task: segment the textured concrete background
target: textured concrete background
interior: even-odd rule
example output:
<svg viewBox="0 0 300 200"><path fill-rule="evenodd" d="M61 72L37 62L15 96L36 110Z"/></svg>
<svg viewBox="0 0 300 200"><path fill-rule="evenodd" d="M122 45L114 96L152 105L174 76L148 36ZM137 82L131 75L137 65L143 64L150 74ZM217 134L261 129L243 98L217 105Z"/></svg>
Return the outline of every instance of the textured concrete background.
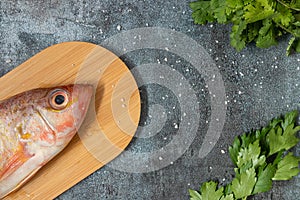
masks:
<svg viewBox="0 0 300 200"><path fill-rule="evenodd" d="M277 47L263 50L250 46L238 54L229 44L229 36L230 26L213 25L202 26L194 25L191 18L191 12L188 5L189 1L179 0L171 2L159 1L135 0L100 1L90 0L69 1L63 0L45 0L9 1L0 1L0 74L3 75L43 49L54 44L67 41L86 41L98 44L115 35L135 28L148 27L157 27L175 30L193 39L206 50L218 67L225 85L226 97L226 121L220 137L213 149L205 158L201 159L197 156L210 122L210 101L209 94L200 73L179 55L174 55L167 51L151 49L143 49L125 54L122 58L130 68L149 63L164 64L177 71L187 80L198 100L199 109L194 112L200 113L199 126L196 137L186 152L176 161L164 168L153 172L143 173L130 173L114 169L108 166L99 170L57 198L58 200L67 199L125 199L129 200L138 199L188 199L188 188L197 188L201 182L213 179L225 183L231 180L233 172L233 166L227 153L228 146L232 143L234 136L246 131L263 126L271 119L294 109L298 109L300 92L299 87L300 63L300 55L285 56L285 49L288 41L288 37L281 39ZM167 122L161 130L150 138L135 138L126 151L137 152L150 152L156 149L164 147L177 132L176 124L180 124L181 117L185 115L178 110L178 95L167 89L156 84L148 84L140 88L143 104L141 126L152 121L148 109L151 104L160 104L167 115ZM300 176L288 182L275 182L272 191L257 196L252 199L286 199L293 200L300 196ZM294 151L300 154L300 145ZM152 71L149 76L156 75L157 71ZM175 83L180 80L167 80ZM183 94L187 88L181 88ZM185 47L187 52L192 49ZM161 160L166 158L156 158Z"/></svg>

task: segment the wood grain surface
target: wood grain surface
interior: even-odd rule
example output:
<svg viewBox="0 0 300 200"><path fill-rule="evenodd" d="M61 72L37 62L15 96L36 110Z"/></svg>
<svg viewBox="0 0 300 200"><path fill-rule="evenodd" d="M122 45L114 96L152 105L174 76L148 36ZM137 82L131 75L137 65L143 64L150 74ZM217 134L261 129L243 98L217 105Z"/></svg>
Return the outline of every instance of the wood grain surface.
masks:
<svg viewBox="0 0 300 200"><path fill-rule="evenodd" d="M117 156L124 150L131 140L137 128L140 115L140 98L137 85L129 70L123 62L115 55L109 51L99 46L90 43L80 42L68 42L55 45L48 48L37 54L4 76L0 80L1 88L0 99L4 99L16 94L30 89L78 83L88 83L94 85L95 91L86 119L77 134L63 151L48 163L27 183L19 189L8 196L4 199L52 199L71 187L89 175L109 162Z"/></svg>

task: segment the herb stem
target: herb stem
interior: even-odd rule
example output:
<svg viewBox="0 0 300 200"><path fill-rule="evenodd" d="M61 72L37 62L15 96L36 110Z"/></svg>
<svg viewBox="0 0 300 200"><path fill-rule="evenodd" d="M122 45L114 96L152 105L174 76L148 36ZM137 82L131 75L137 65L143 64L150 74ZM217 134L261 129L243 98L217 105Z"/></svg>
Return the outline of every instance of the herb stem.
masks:
<svg viewBox="0 0 300 200"><path fill-rule="evenodd" d="M300 35L299 35L295 33L289 29L280 24L281 23L274 22L275 24L287 32L291 34L295 37L300 37Z"/></svg>
<svg viewBox="0 0 300 200"><path fill-rule="evenodd" d="M277 0L277 2L278 2L282 5L290 9L297 10L295 11L300 11L300 9L298 8L291 7L291 6L287 4L280 0Z"/></svg>

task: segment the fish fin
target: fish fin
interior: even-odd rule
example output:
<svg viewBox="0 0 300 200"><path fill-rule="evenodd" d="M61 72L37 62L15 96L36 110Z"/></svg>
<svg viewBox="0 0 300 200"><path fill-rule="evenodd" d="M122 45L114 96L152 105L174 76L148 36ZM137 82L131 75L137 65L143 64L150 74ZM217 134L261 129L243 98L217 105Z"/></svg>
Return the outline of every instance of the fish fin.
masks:
<svg viewBox="0 0 300 200"><path fill-rule="evenodd" d="M19 144L18 150L11 156L5 165L0 171L0 181L4 179L14 172L15 171L28 160L31 156L26 153L25 150L24 146L21 144Z"/></svg>
<svg viewBox="0 0 300 200"><path fill-rule="evenodd" d="M2 197L0 194L0 198L3 198L12 193L15 192L21 188L24 184L28 182L31 178L32 177L38 172L36 171L39 171L42 166L40 166L40 167L36 169L33 171L19 183L15 186L15 188L9 191L5 194L4 193Z"/></svg>
<svg viewBox="0 0 300 200"><path fill-rule="evenodd" d="M41 154L36 154L30 158L22 165L16 170L8 176L3 180L0 180L0 199L1 199L5 196L9 195L12 192L17 190L27 182L43 165L40 164L43 162L43 155Z"/></svg>

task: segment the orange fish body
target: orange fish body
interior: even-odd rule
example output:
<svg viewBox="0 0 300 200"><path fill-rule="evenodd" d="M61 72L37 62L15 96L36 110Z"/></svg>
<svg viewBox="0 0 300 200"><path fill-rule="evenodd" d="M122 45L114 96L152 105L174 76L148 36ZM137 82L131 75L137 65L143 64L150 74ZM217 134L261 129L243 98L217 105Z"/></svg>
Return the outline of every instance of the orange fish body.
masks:
<svg viewBox="0 0 300 200"><path fill-rule="evenodd" d="M0 102L0 199L19 187L31 177L44 165L52 158L56 155L68 144L79 128L86 114L93 91L92 86L86 85L70 85L55 88L35 89L22 93Z"/></svg>

